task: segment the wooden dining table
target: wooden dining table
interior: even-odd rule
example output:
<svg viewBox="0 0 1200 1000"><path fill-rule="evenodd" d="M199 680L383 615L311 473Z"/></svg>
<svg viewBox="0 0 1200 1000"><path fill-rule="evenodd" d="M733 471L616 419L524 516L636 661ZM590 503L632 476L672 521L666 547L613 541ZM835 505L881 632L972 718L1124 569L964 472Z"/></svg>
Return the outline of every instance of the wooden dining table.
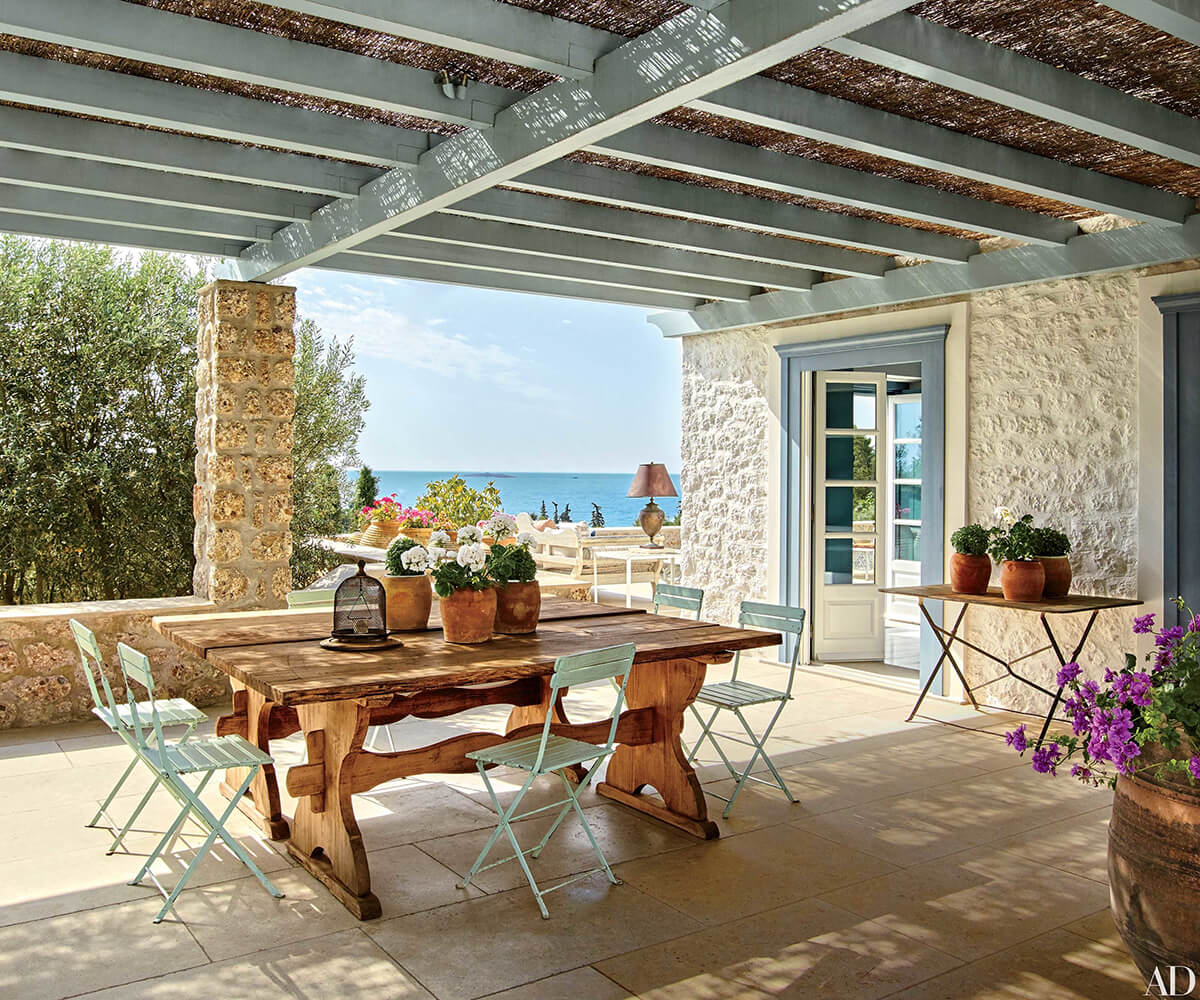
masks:
<svg viewBox="0 0 1200 1000"><path fill-rule="evenodd" d="M553 732L594 743L606 740L610 720L571 724L560 697L551 705L550 676L558 656L632 641L637 649L617 730L619 745L596 792L703 839L717 838L699 781L680 745L685 711L699 692L708 665L728 662L736 651L780 644L780 635L545 596L537 632L522 636L498 636L483 645L455 645L444 641L436 608L427 630L399 635L401 647L367 652L340 652L320 647L332 624L331 610L284 610L155 617L153 625L163 636L230 676L234 710L217 721L217 734L238 734L268 752L270 740L304 733L307 761L287 770L286 788L298 801L291 821L282 814L275 766L264 767L239 806L273 839L286 839L289 852L362 921L378 917L382 907L371 889L366 847L354 814L353 796L392 779L428 773L462 773L476 770L467 752L540 732L547 712L553 712ZM363 747L368 728L408 718L440 718L488 705L512 705L504 732L469 732L418 748L380 753ZM230 771L221 787L231 797L244 777Z"/></svg>

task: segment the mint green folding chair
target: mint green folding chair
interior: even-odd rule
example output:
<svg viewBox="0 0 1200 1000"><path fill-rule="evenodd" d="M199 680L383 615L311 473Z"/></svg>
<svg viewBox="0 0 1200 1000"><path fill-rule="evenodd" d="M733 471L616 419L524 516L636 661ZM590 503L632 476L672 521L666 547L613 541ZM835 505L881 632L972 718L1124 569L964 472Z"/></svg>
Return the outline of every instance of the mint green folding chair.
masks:
<svg viewBox="0 0 1200 1000"><path fill-rule="evenodd" d="M748 780L778 787L792 803L798 801L791 793L765 749L765 745L784 708L791 699L805 619L805 610L744 600L740 607L739 624L790 633L797 637L790 662L786 688L781 691L737 679L741 652L735 654L731 679L727 682L703 685L690 709L701 726L701 734L688 756L689 764L694 760L702 744L708 740L716 750L730 775L737 783L728 799L710 791L706 793L727 802L722 815L727 818L739 793ZM760 736L756 734L741 711L748 706L778 702L778 708ZM752 747L754 751L744 770L739 773L721 747L718 738ZM742 725L748 740L734 734L713 732L712 727L721 711L732 711ZM760 756L767 766L774 781L766 781L751 774ZM700 715L697 705L712 706L713 711L707 721Z"/></svg>
<svg viewBox="0 0 1200 1000"><path fill-rule="evenodd" d="M557 658L551 680L550 706L556 705L558 692L571 686L599 680L621 678L605 745L597 745L550 733L554 708L548 710L541 735L510 741L466 754L475 762L499 817L499 823L459 887L464 888L481 872L514 860L518 861L533 892L543 919L550 918L543 898L551 892L603 871L613 885L621 884L610 869L577 799L593 780L601 763L614 752L617 727L624 700L625 688L635 653L635 644L625 644ZM543 890L538 887L525 855L537 858L570 811L575 811L601 866L576 875ZM538 777L557 770L567 797L523 814L516 813L522 800ZM491 764L526 770L530 774L507 809L502 807L485 768ZM510 824L555 808L561 810L537 846L523 851ZM483 865L501 835L506 835L516 853L498 861ZM594 762L573 789L564 770L589 761Z"/></svg>
<svg viewBox="0 0 1200 1000"><path fill-rule="evenodd" d="M658 614L661 607L673 607L685 612L694 612L696 620L700 620L704 596L704 589L672 584L658 584L655 590L653 602L653 613Z"/></svg>
<svg viewBox="0 0 1200 1000"><path fill-rule="evenodd" d="M132 712L129 706L117 703L105 673L103 659L94 632L76 619L70 619L69 624L81 657L81 664L94 704L92 712L130 747L132 758L128 766L101 804L99 809L86 826L92 828L100 826L101 819L107 819L115 839L106 853L110 855L116 852L163 780L158 775L124 824L117 823L108 813L109 807L133 772L143 761L129 733ZM179 742L187 742L197 726L207 720L206 714L184 699L157 700L156 706L164 728L185 727ZM138 703L137 709L148 718L151 710L150 702Z"/></svg>
<svg viewBox="0 0 1200 1000"><path fill-rule="evenodd" d="M132 735L138 754L174 792L183 803L180 813L129 884L138 886L148 874L166 901L153 922L161 922L216 839L220 837L274 897L281 898L285 895L271 883L238 840L226 830L225 825L263 765L274 763L272 758L239 735L195 739L188 742L169 743L163 737L163 721L153 697L154 683L148 656L123 643L118 643L118 657L129 699L130 718L128 723L118 720ZM174 888L167 892L150 869L152 865L172 841L190 815L208 829L208 834ZM213 775L231 768L246 768L248 774L218 819L200 797ZM135 682L145 688L150 697L148 718L132 695L132 686ZM194 789L185 778L201 775Z"/></svg>

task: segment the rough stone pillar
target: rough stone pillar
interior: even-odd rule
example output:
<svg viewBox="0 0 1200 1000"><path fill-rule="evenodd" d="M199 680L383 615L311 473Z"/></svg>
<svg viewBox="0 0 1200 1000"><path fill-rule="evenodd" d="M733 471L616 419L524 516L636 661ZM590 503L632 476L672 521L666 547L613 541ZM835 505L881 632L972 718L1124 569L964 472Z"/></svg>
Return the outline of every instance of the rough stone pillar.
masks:
<svg viewBox="0 0 1200 1000"><path fill-rule="evenodd" d="M195 553L194 594L223 607L279 607L291 587L292 458L294 399L294 288L221 280L204 287L199 294L198 364L197 369L196 482L194 487Z"/></svg>

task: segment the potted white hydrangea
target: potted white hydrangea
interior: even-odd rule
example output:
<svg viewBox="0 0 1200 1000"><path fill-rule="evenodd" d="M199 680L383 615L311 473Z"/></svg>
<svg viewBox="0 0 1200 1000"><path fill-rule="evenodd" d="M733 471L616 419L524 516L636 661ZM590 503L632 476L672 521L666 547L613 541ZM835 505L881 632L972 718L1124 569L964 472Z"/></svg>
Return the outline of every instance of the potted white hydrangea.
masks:
<svg viewBox="0 0 1200 1000"><path fill-rule="evenodd" d="M443 632L447 642L470 644L486 642L491 638L496 615L496 594L493 581L488 572L489 548L482 543L482 533L478 527L465 526L457 532L458 550L452 554L440 545L438 562L433 571L433 587L439 598Z"/></svg>
<svg viewBox="0 0 1200 1000"><path fill-rule="evenodd" d="M428 573L433 564L429 551L414 540L400 535L388 548L385 558L386 574L383 581L386 597L386 627L392 631L419 631L427 628L432 606L432 590Z"/></svg>

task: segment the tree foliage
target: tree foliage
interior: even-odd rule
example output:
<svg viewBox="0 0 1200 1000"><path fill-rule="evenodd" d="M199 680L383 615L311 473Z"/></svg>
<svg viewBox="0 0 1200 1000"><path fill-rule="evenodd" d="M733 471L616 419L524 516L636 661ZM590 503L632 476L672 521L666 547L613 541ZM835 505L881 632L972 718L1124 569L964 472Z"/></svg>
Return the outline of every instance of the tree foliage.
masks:
<svg viewBox="0 0 1200 1000"><path fill-rule="evenodd" d="M379 495L379 480L370 467L364 464L360 469L356 482L354 495L350 509L351 513L355 514L372 505Z"/></svg>

